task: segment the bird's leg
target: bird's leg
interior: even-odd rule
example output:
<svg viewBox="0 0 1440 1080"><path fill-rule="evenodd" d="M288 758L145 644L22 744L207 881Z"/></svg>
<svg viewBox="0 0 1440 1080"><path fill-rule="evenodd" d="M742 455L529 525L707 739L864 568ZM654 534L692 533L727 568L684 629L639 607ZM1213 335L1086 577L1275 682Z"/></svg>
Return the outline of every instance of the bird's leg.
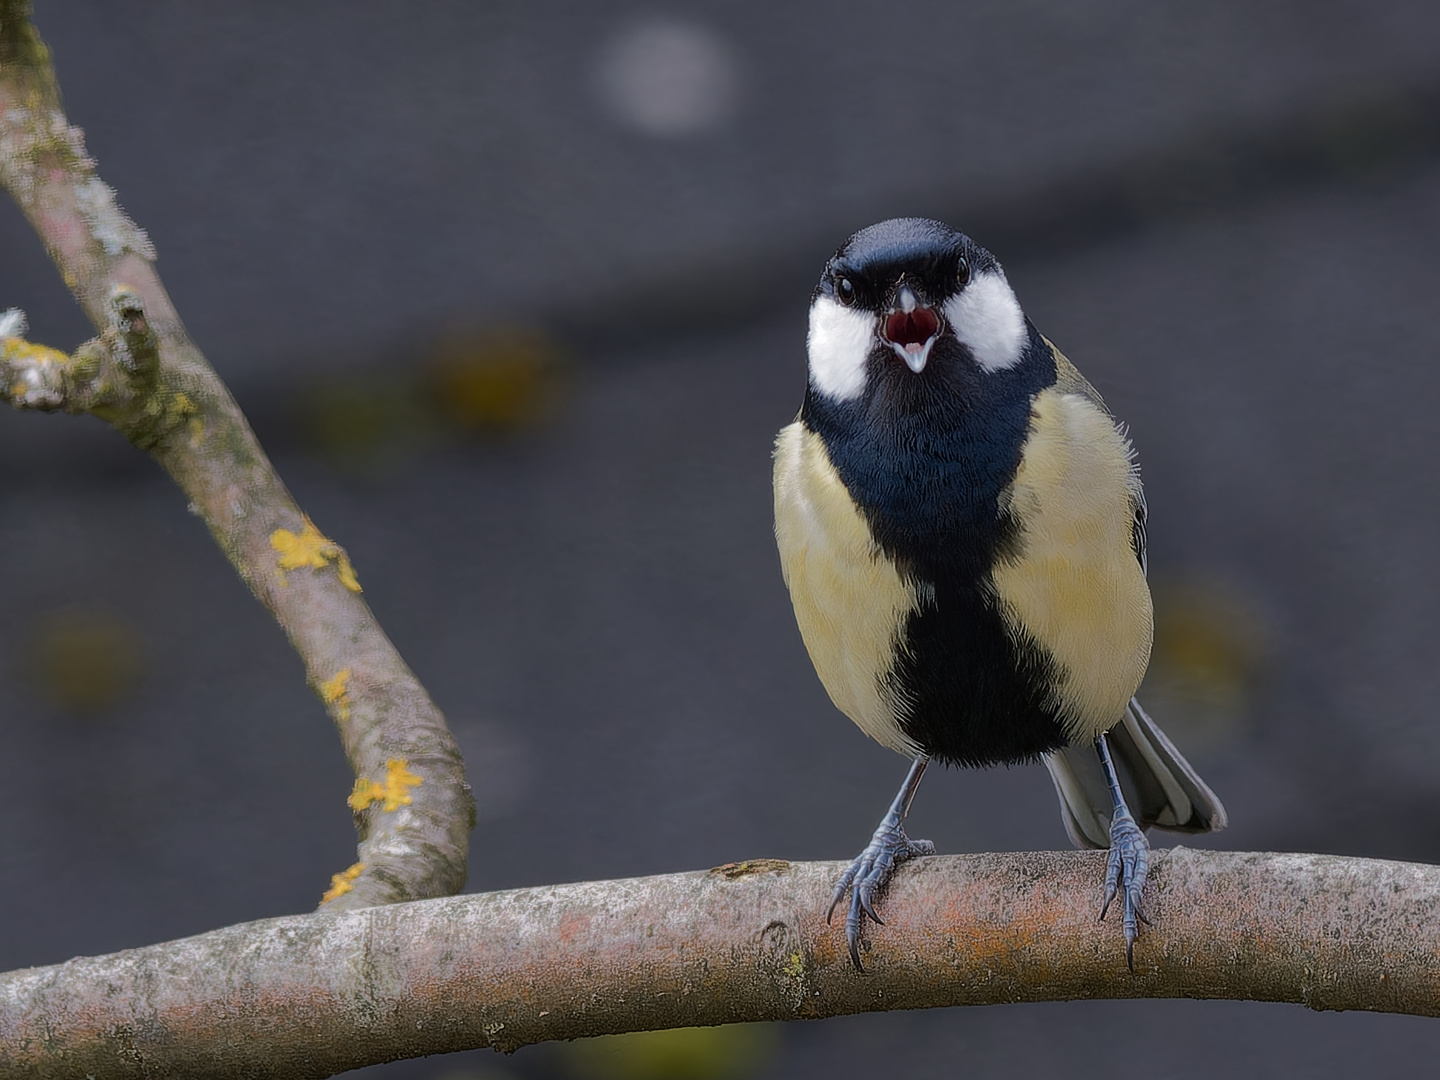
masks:
<svg viewBox="0 0 1440 1080"><path fill-rule="evenodd" d="M1150 922L1141 908L1142 892L1148 872L1149 847L1143 832L1136 822L1126 804L1110 754L1105 735L1101 734L1094 743L1105 774L1113 802L1105 897L1100 916L1103 920L1112 900L1123 890L1123 927L1126 943L1127 964L1133 973L1133 946L1139 930L1138 922Z"/></svg>
<svg viewBox="0 0 1440 1080"><path fill-rule="evenodd" d="M875 895L886 883L897 865L912 856L935 854L935 844L926 840L912 841L904 834L903 823L916 790L928 764L929 757L923 754L914 761L898 793L863 852L854 860L836 884L827 916L827 924L848 888L853 890L846 922L846 934L851 958L856 968L863 971L859 953L859 943L863 917L867 916L877 924L884 925L872 906Z"/></svg>

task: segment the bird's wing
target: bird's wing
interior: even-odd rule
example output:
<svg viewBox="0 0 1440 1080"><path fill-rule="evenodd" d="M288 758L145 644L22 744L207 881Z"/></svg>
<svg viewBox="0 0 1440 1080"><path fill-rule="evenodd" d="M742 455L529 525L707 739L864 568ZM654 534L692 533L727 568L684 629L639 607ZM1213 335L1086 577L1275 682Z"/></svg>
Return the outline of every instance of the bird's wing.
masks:
<svg viewBox="0 0 1440 1080"><path fill-rule="evenodd" d="M1224 808L1213 792L1143 709L1133 698L1122 721L1107 734L1126 801L1143 830L1152 826L1179 832L1206 832L1223 830L1229 821ZM1087 743L1064 748L1043 756L1060 799L1063 824L1076 847L1108 848L1112 801L1102 767L1093 746Z"/></svg>
<svg viewBox="0 0 1440 1080"><path fill-rule="evenodd" d="M1147 508L1138 463L1124 426L1116 422L1131 453L1131 467L1130 484L1133 506L1132 546L1143 571L1148 573L1147 554ZM1056 388L1066 394L1077 394L1087 399L1108 416L1114 419L1099 393L1056 346L1046 338L1045 341L1053 353L1056 367Z"/></svg>
<svg viewBox="0 0 1440 1080"><path fill-rule="evenodd" d="M1134 514L1132 526L1132 545L1143 572L1148 576L1147 549L1147 507L1143 490L1139 483L1138 468L1133 470L1135 477L1133 491L1135 499Z"/></svg>

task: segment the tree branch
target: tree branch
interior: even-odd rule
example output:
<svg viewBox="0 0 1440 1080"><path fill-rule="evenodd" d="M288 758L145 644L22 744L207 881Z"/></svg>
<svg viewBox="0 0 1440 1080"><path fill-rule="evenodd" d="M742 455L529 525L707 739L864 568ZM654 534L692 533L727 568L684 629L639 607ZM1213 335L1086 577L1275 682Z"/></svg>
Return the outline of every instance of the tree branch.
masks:
<svg viewBox="0 0 1440 1080"><path fill-rule="evenodd" d="M881 909L887 925L866 929L865 975L850 967L842 929L825 923L830 887L844 864L761 860L693 873L466 896L331 915L324 913L239 925L184 940L0 976L0 1072L7 1076L318 1077L386 1060L489 1046L504 1051L547 1040L683 1026L825 1017L857 1012L1025 1001L1147 997L1223 998L1291 1002L1317 1009L1357 1009L1440 1016L1440 867L1333 856L1205 852L1180 848L1155 851L1148 901L1154 924L1137 942L1134 975L1127 971L1119 928L1096 920L1105 853L1079 852L933 857L913 860L899 871Z"/></svg>
<svg viewBox="0 0 1440 1080"><path fill-rule="evenodd" d="M153 456L179 484L247 585L277 619L305 664L309 681L334 719L358 781L350 799L360 837L357 864L334 878L324 903L337 910L449 894L463 887L473 805L460 754L440 712L373 619L348 556L303 514L270 464L226 387L189 338L153 266L154 251L146 235L123 212L84 149L83 134L65 118L47 50L29 20L29 2L0 0L0 181L26 214L100 336L69 355L27 342L18 311L0 319L0 395L19 408L95 413Z"/></svg>

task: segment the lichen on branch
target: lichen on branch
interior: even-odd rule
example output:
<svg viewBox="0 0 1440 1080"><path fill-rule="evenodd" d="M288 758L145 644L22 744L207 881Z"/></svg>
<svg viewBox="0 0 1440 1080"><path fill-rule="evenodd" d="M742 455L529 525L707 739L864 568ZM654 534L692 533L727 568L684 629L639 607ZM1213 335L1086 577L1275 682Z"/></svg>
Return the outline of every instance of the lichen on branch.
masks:
<svg viewBox="0 0 1440 1080"><path fill-rule="evenodd" d="M302 531L298 534L286 528L276 529L270 536L270 545L278 554L278 567L282 572L301 568L324 569L333 561L340 581L350 591L358 593L363 591L347 553L337 544L328 538L306 517Z"/></svg>
<svg viewBox="0 0 1440 1080"><path fill-rule="evenodd" d="M25 339L26 322L23 312L12 308L0 315L0 396L18 409L97 414L138 445L148 449L194 416L198 409L188 394L162 380L158 340L149 325L136 291L122 284L112 287L107 308L108 324L99 336L79 346L72 355Z"/></svg>
<svg viewBox="0 0 1440 1080"><path fill-rule="evenodd" d="M155 252L147 236L121 209L114 191L101 180L82 136L63 111L48 51L30 23L28 2L0 0L0 181L30 221L99 334L69 353L27 340L23 315L13 309L0 316L0 396L22 409L94 414L151 455L175 480L243 579L285 630L336 726L356 777L384 776L390 761L409 762L425 780L379 802L353 810L360 839L355 874L326 896L328 907L348 908L450 894L463 887L474 808L459 751L438 708L395 650L361 597L359 581L345 549L320 532L286 490L228 390L187 334L153 266Z"/></svg>
<svg viewBox="0 0 1440 1080"><path fill-rule="evenodd" d="M391 759L386 762L385 780L381 781L361 777L356 780L352 793L347 802L351 809L358 812L377 804L387 813L393 813L403 806L411 805L413 800L408 790L422 785L423 778L411 771L405 759Z"/></svg>

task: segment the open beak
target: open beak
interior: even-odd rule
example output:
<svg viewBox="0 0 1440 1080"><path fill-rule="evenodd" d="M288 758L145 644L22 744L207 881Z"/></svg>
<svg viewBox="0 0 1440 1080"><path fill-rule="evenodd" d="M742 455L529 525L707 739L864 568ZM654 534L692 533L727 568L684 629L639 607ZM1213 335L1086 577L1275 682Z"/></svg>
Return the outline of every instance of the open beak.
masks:
<svg viewBox="0 0 1440 1080"><path fill-rule="evenodd" d="M882 328L883 337L913 372L920 373L926 365L931 350L940 333L942 322L933 309L920 305L914 293L908 286L903 286L896 297L896 306L884 320Z"/></svg>

